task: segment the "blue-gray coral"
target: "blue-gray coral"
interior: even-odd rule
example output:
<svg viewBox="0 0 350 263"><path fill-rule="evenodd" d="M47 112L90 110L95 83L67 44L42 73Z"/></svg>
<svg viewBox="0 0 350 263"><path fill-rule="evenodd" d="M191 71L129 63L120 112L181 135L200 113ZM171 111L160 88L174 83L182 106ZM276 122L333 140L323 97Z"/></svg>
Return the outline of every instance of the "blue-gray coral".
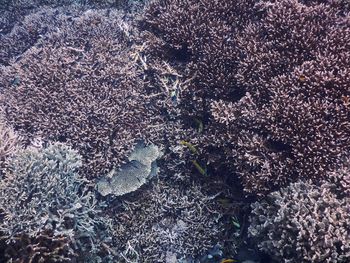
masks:
<svg viewBox="0 0 350 263"><path fill-rule="evenodd" d="M96 186L99 193L103 196L112 195L116 196L120 196L134 191L140 188L144 184L152 177L158 173L158 169L156 161L158 159L161 157L162 153L159 148L153 144L146 146L142 143L138 143L133 151L128 158L129 162L121 166L120 169L114 169L106 176L98 180Z"/></svg>
<svg viewBox="0 0 350 263"><path fill-rule="evenodd" d="M254 239L257 243L259 248L270 255L279 262L291 263L346 262L350 261L350 230L349 226L350 222L350 195L344 197L342 192L337 191L337 186L328 182L324 182L318 186L308 181L298 181L276 192L271 193L263 200L252 204L251 224L248 230L250 237Z"/></svg>
<svg viewBox="0 0 350 263"><path fill-rule="evenodd" d="M13 129L13 128L8 126L2 118L1 113L0 116L0 176L3 175L4 170L6 165L6 160L10 158L12 156L21 148L22 144L22 143L21 139Z"/></svg>
<svg viewBox="0 0 350 263"><path fill-rule="evenodd" d="M137 192L137 195L130 194L115 211L117 211L113 219L114 223L113 225L116 248L119 254L119 258L118 262L178 262L190 258L194 259L201 255L218 243L222 243L221 238L224 232L223 221L221 220L223 215L215 194L211 195L204 187L197 183L193 182L184 183L175 181L170 178L166 178L159 176L158 180L151 182L149 186L142 191Z"/></svg>
<svg viewBox="0 0 350 263"><path fill-rule="evenodd" d="M2 218L0 225L1 239L5 240L7 245L6 254L7 258L17 262L69 262L80 257L82 253L93 254L98 252L99 247L98 236L99 229L107 229L106 221L100 216L102 204L98 202L94 194L86 186L87 182L79 176L78 171L82 164L81 158L76 151L62 144L53 144L44 149L29 148L20 152L9 161L9 168L0 184L0 203Z"/></svg>

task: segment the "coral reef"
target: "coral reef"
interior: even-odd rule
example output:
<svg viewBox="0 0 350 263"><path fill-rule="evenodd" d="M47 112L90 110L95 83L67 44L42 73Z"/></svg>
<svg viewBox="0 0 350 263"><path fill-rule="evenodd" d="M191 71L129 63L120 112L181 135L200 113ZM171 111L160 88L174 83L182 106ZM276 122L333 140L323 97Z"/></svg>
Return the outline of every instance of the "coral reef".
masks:
<svg viewBox="0 0 350 263"><path fill-rule="evenodd" d="M189 258L194 258L211 248L218 242L222 241L220 238L224 230L221 220L222 214L220 210L216 199L216 195L208 195L204 189L201 189L200 185L194 183L185 185L181 183L177 183L169 179L165 181L163 177L152 184L151 187L141 192L136 196L124 199L122 207L118 208L114 222L114 233L115 243L120 254L120 262L155 262L178 262L169 260L173 258L179 260Z"/></svg>
<svg viewBox="0 0 350 263"><path fill-rule="evenodd" d="M279 262L287 262L291 263L296 262L348 262L350 259L350 247L349 243L350 233L349 227L350 219L349 213L350 196L340 197L335 185L325 182L318 186L313 184L309 181L297 181L287 187L275 192L270 193L264 200L252 204L251 224L248 230L249 234L257 243L260 249L271 255Z"/></svg>
<svg viewBox="0 0 350 263"><path fill-rule="evenodd" d="M109 8L121 10L128 14L135 13L141 10L144 4L144 0L57 0L0 0L0 65L4 63L8 65L10 56L22 51L25 46L28 48L38 39L51 30L55 31L59 28L54 26L57 23L61 23L63 19L60 19L62 12L57 13L57 9L67 9L72 16L73 14L72 10L76 9L77 10L85 11L93 9L98 9ZM27 20L32 20L33 17L40 12L44 21L50 20L55 22L53 23L32 23ZM52 16L52 9L56 15ZM20 41L15 44L13 40ZM48 16L45 18L45 14Z"/></svg>
<svg viewBox="0 0 350 263"><path fill-rule="evenodd" d="M253 199L263 198L253 204L248 233L261 250L279 262L350 262L349 230L350 176L350 5L348 0L200 0L147 0L143 14L134 13L145 1L111 0L19 0L0 2L0 132L0 224L1 250L5 247L5 258L17 262L199 262L215 261L207 255L215 254L218 260L249 251L244 241L242 250L237 249L238 240L246 233L248 203ZM253 251L254 257L242 256L239 260L259 259L259 255ZM117 6L130 7L129 11L116 10Z"/></svg>
<svg viewBox="0 0 350 263"><path fill-rule="evenodd" d="M0 176L2 176L6 165L6 160L10 157L14 155L21 147L22 143L21 139L11 127L8 127L2 119L0 114Z"/></svg>
<svg viewBox="0 0 350 263"><path fill-rule="evenodd" d="M147 7L143 26L148 32L150 49L156 50L152 53L163 59L179 58L174 65L182 75L192 82L180 92L182 118L188 123L195 118L200 119L204 125L204 132L193 139L196 146L200 145L206 159L210 159L212 149L219 149L225 155L214 160L214 164L227 164L231 172L239 174L247 193L262 195L299 178L310 178L316 180L338 167L349 151L350 142L349 109L349 50L350 26L349 5L344 1L274 1L223 1L207 4L186 0L181 1L154 1ZM158 45L158 49L152 46Z"/></svg>
<svg viewBox="0 0 350 263"><path fill-rule="evenodd" d="M152 53L155 49L158 55L171 61L176 66L181 69L181 64L185 64L186 68L179 73L193 79L191 88L181 90L181 97L185 100L181 107L196 115L202 111L206 111L211 99L219 97L226 97L241 92L235 86L235 73L240 51L237 47L236 36L253 14L250 10L253 9L254 1L199 1L188 0L166 1L152 1L146 8L143 20L142 27L152 33L150 38L148 33L145 38L149 37L149 45Z"/></svg>
<svg viewBox="0 0 350 263"><path fill-rule="evenodd" d="M97 190L102 196L106 196L111 194L115 196L120 196L134 191L138 189L143 185L148 182L151 178L157 175L159 169L158 169L156 161L163 155L158 146L153 145L146 146L142 143L138 143L133 151L128 158L129 162L121 166L118 171L112 170L107 176L100 179L98 181L96 184Z"/></svg>
<svg viewBox="0 0 350 263"><path fill-rule="evenodd" d="M70 7L69 12L65 13L64 10L68 7L55 9L47 7L39 8L20 19L20 22L15 23L11 29L7 34L0 35L0 64L7 65L11 64L14 61L18 60L22 54L38 42L47 35L59 32L60 28L68 27L69 28L72 23L71 18L80 16L84 11L83 7L75 6L77 7Z"/></svg>
<svg viewBox="0 0 350 263"><path fill-rule="evenodd" d="M129 41L130 28L126 22L122 20L119 12L108 10L97 11L89 10L77 16L71 14L65 9L51 12L64 21L55 32L51 32L42 37L15 62L3 69L2 83L4 87L4 98L1 103L4 107L6 120L22 135L29 140L34 136L40 137L45 141L50 140L64 142L79 150L84 162L84 174L91 178L105 174L125 161L127 156L132 150L137 140L143 139L146 143L161 137L163 120L159 113L159 109L151 103L158 98L148 92L146 83L142 79L142 73L133 62ZM55 24L48 16L46 21L39 15L39 22Z"/></svg>
<svg viewBox="0 0 350 263"><path fill-rule="evenodd" d="M227 130L233 129L237 123L247 126L248 132L243 131L241 141L248 139L248 143L234 151L237 166L248 192L265 192L270 190L273 184L284 185L287 180L303 177L317 180L326 176L326 173L339 167L349 151L350 142L349 109L347 104L349 80L346 76L349 69L350 46L346 39L350 37L350 19L349 12L339 16L341 5L319 4L307 5L297 1L281 1L264 5L267 13L265 18L243 31L240 43L246 57L239 63L238 82L247 91L245 97L238 102L226 107L232 107L231 119ZM249 146L252 136L261 138L255 147ZM216 117L221 115L220 102L214 109ZM252 153L247 158L245 152ZM245 169L253 165L254 169ZM304 31L309 32L305 38Z"/></svg>
<svg viewBox="0 0 350 263"><path fill-rule="evenodd" d="M20 152L9 161L9 169L0 184L0 203L2 219L0 225L1 239L5 239L7 244L6 257L14 262L71 262L71 260L79 258L83 253L87 255L97 253L100 248L98 240L100 231L108 229L107 221L101 217L102 203L98 203L96 197L86 186L86 181L78 175L78 170L81 166L81 158L77 153L65 145L56 143L44 149L29 148Z"/></svg>

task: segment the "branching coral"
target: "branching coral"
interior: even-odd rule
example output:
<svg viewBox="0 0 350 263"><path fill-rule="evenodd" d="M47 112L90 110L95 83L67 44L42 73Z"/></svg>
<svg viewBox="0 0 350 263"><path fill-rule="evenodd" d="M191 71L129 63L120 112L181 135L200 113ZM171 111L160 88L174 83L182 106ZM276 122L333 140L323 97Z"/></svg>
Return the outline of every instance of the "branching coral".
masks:
<svg viewBox="0 0 350 263"><path fill-rule="evenodd" d="M77 7L70 7L68 12L63 12L68 8L60 8L54 9L47 7L40 8L28 14L19 22L15 23L11 31L6 34L0 35L0 64L9 65L13 60L17 60L25 51L33 46L39 39L44 38L47 34L51 34L60 30L60 28L66 27L69 28L73 22L70 18L76 17L82 14L84 8L76 6Z"/></svg>
<svg viewBox="0 0 350 263"><path fill-rule="evenodd" d="M317 178L325 176L326 172L335 169L349 151L350 142L349 115L349 52L349 5L344 1L328 1L324 4L317 1L256 1L240 2L220 1L209 4L186 1L169 2L165 1L155 1L146 9L145 22L146 28L154 33L149 43L156 37L161 40L163 52L187 57L179 64L180 74L194 76L190 84L180 95L183 96L181 110L184 117L200 117L205 126L205 132L193 141L201 141L203 151L210 155L210 149L218 148L226 155L218 162L235 164L233 168L242 178L246 191L256 194L265 193L298 177Z"/></svg>
<svg viewBox="0 0 350 263"><path fill-rule="evenodd" d="M287 1L283 0L274 2L270 1L259 1L255 7L256 11L263 13L261 21L253 21L240 32L237 42L244 55L239 64L237 78L239 84L251 92L260 92L258 96L265 96L270 89L269 85L273 77L291 72L296 66L300 66L304 62L314 60L319 53L337 47L346 45L343 39L338 45L336 41L341 37L332 38L334 32L337 31L342 35L346 32L346 26L342 23L346 22L347 18L339 15L342 5L332 5L330 0L328 3L322 4L312 1L299 1L299 0Z"/></svg>
<svg viewBox="0 0 350 263"><path fill-rule="evenodd" d="M235 76L236 65L240 56L240 52L237 48L236 35L247 22L252 14L251 10L255 1L196 1L188 0L168 1L164 1L154 1L150 3L146 9L143 24L146 29L151 31L156 38L161 39L162 47L166 57L174 57L181 62L186 62L187 72L191 77L195 75L193 87L182 94L194 103L197 99L208 106L209 99L219 96L228 96L233 93L237 94ZM154 41L156 46L160 43L155 41L153 37L150 41L150 46ZM203 101L204 96L207 100Z"/></svg>
<svg viewBox="0 0 350 263"><path fill-rule="evenodd" d="M222 225L219 220L222 215L216 203L215 196L209 196L199 185L191 184L185 186L182 184L172 182L161 179L154 185L137 196L137 200L133 198L123 201L123 206L115 218L115 230L114 232L118 249L122 253L120 262L124 262L122 258L124 257L131 260L137 256L141 262L168 262L170 257L174 257L178 260L188 257L194 258L215 245L220 240L220 234L223 230ZM131 253L132 248L135 252Z"/></svg>
<svg viewBox="0 0 350 263"><path fill-rule="evenodd" d="M300 177L318 179L326 176L327 171L331 171L339 166L349 151L350 142L349 109L348 105L349 89L349 80L347 76L350 68L349 59L350 46L347 40L350 36L349 25L349 13L341 13L339 9L342 5L333 1L327 4L309 3L308 5L297 1L280 1L275 3L260 2L256 7L261 7L266 14L262 20L251 24L243 30L238 42L245 56L238 64L237 82L246 90L246 94L237 102L219 101L212 103L212 113L232 142L232 159L241 175L248 192L261 193L271 190L273 186L284 185L286 181ZM306 37L304 32L308 32Z"/></svg>
<svg viewBox="0 0 350 263"><path fill-rule="evenodd" d="M152 139L160 136L163 122L157 107L152 102L156 99L148 93L145 83L142 78L142 72L138 71L131 57L129 46L128 27L120 18L120 14L116 11L87 11L76 17L67 15L70 22L64 23L57 31L46 35L34 46L24 53L21 59L5 69L3 81L5 88L3 104L7 121L29 139L33 136L39 136L45 141L49 140L65 142L79 150L84 160L86 175L90 177L98 176L107 172L115 166L119 166L131 151L137 140L144 139L147 143ZM19 80L13 86L13 79Z"/></svg>
<svg viewBox="0 0 350 263"><path fill-rule="evenodd" d="M107 226L100 216L101 208L92 192L87 189L84 180L78 174L78 170L81 166L81 157L74 151L62 144L54 144L45 149L29 148L17 154L9 163L9 169L0 185L0 205L3 218L0 224L1 238L6 240L7 246L7 256L16 262L69 262L85 251L91 251L92 254L97 252L97 243L98 232Z"/></svg>
<svg viewBox="0 0 350 263"><path fill-rule="evenodd" d="M14 154L19 148L21 143L20 144L20 139L14 131L10 128L6 126L4 122L0 119L0 157L1 161L3 161L8 157Z"/></svg>
<svg viewBox="0 0 350 263"><path fill-rule="evenodd" d="M0 176L2 176L5 168L7 159L14 155L21 147L22 143L21 139L12 128L7 126L2 118L0 113Z"/></svg>
<svg viewBox="0 0 350 263"><path fill-rule="evenodd" d="M251 224L248 231L251 237L257 241L259 248L271 255L279 262L348 262L350 259L350 247L349 243L350 235L349 225L350 221L349 211L350 195L343 197L338 196L335 185L325 182L318 186L306 181L298 181L279 191L271 193L263 200L252 205Z"/></svg>

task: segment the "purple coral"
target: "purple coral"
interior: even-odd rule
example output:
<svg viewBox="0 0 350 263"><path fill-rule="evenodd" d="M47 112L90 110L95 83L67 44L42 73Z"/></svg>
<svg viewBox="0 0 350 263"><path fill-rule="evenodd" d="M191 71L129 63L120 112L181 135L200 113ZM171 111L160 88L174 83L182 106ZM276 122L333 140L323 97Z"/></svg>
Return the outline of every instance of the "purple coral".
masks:
<svg viewBox="0 0 350 263"><path fill-rule="evenodd" d="M156 1L146 11L146 24L153 34L165 43L163 52L169 52L169 47L183 54L188 54L187 60L178 63L179 68L186 68L181 72L193 81L181 94L183 98L182 111L184 117L201 118L205 126L205 132L193 141L201 141L201 148L209 157L212 148L218 148L226 155L219 159L221 163L234 164L231 170L236 171L241 177L246 191L255 194L262 194L299 177L318 179L339 166L350 149L349 102L349 49L350 28L349 5L344 1L283 1L257 1L239 2L222 1L207 5L203 2L180 1L176 2Z"/></svg>
<svg viewBox="0 0 350 263"><path fill-rule="evenodd" d="M177 261L189 258L195 258L214 246L217 242L221 242L220 238L224 230L221 218L223 216L216 199L216 195L210 196L204 188L194 182L184 186L183 182L178 183L172 180L162 178L148 189L136 196L127 198L119 209L117 214L114 218L114 229L115 243L120 254L121 262L123 257L131 260L136 257L142 262L173 262L170 258Z"/></svg>
<svg viewBox="0 0 350 263"><path fill-rule="evenodd" d="M157 46L153 49L159 49L160 42L164 54L160 55L166 59L172 59L178 62L177 67L183 68L184 63L186 66L186 70L180 72L193 80L193 84L190 89L185 89L181 95L186 100L181 107L188 108L190 102L192 109L188 109L193 114L199 114L193 110L202 111L209 105L210 99L220 97L226 97L237 93L235 76L238 59L241 55L240 51L237 47L237 34L249 20L254 1L200 1L186 0L166 1L153 1L146 8L143 23L144 28L152 32L152 38L150 38L150 45ZM158 38L158 42L154 40Z"/></svg>
<svg viewBox="0 0 350 263"><path fill-rule="evenodd" d="M244 29L239 37L240 48L246 56L238 63L237 81L246 91L246 95L237 102L219 101L212 103L212 113L232 142L232 161L236 163L236 167L243 180L246 191L254 193L263 193L298 177L318 179L326 176L327 171L332 171L340 165L350 149L350 135L348 98L350 94L348 74L350 68L349 53L350 22L348 13L340 15L339 9L343 5L313 3L309 5L296 1L281 1L274 3L260 2L257 6L266 12L264 19L253 23Z"/></svg>
<svg viewBox="0 0 350 263"><path fill-rule="evenodd" d="M163 122L155 106L151 103L154 99L149 95L142 77L142 72L138 70L131 57L127 28L122 29L122 21L117 11L90 11L74 16L59 12L61 19L66 20L56 32L50 32L35 45L25 52L19 60L4 69L2 82L5 87L4 98L1 103L4 107L6 120L28 139L39 136L45 141L51 140L65 142L79 150L84 159L86 175L91 178L108 172L111 168L119 166L126 158L138 140L149 141L158 137Z"/></svg>

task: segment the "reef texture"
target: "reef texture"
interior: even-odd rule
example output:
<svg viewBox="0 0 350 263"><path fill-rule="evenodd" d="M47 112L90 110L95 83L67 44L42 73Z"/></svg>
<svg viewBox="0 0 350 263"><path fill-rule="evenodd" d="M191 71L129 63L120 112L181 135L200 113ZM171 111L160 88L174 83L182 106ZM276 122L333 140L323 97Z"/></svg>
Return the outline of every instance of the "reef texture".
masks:
<svg viewBox="0 0 350 263"><path fill-rule="evenodd" d="M12 128L7 126L5 122L0 115L0 176L2 176L5 168L7 159L16 154L21 147L22 143L21 139L17 134Z"/></svg>
<svg viewBox="0 0 350 263"><path fill-rule="evenodd" d="M6 245L5 257L13 262L70 262L79 258L83 253L87 255L97 253L100 249L98 241L99 231L107 228L107 220L100 217L102 209L93 193L85 187L86 181L78 175L78 170L81 166L81 157L74 151L62 144L54 144L44 149L29 148L20 152L9 161L9 168L0 184L0 205L3 218L0 223L1 239L5 239Z"/></svg>
<svg viewBox="0 0 350 263"><path fill-rule="evenodd" d="M271 193L262 201L252 204L251 224L248 230L249 234L257 243L260 249L269 254L279 262L293 263L302 262L316 263L317 262L348 262L350 259L350 230L349 226L350 222L350 195L340 196L336 185L325 182L317 186L309 181L298 181L276 192Z"/></svg>
<svg viewBox="0 0 350 263"><path fill-rule="evenodd" d="M47 17L48 19L52 19L49 9L52 8L60 8L71 9L73 8L83 10L105 8L113 8L124 9L130 12L140 8L142 5L142 1L116 0L0 0L0 49L1 55L7 54L5 58L0 56L0 64L10 62L6 59L12 53L6 54L6 48L15 50L19 50L24 45L30 45L34 38L39 38L42 33L42 29L54 28L55 24L50 24L36 25L36 27L27 27L27 18L40 9L42 10L46 8L48 12ZM18 46L8 46L8 36L5 36L10 33L10 38L22 38L23 41L26 37L29 42L23 42ZM40 27L41 31L37 31Z"/></svg>
<svg viewBox="0 0 350 263"><path fill-rule="evenodd" d="M181 183L177 183L171 180L165 180L161 178L158 180L147 189L141 192L136 196L125 199L114 218L114 231L115 243L120 254L120 258L119 262L177 262L181 260L195 258L214 246L219 242L224 230L221 221L222 213L220 210L215 193L212 197L196 183L189 184L185 186Z"/></svg>
<svg viewBox="0 0 350 263"><path fill-rule="evenodd" d="M349 4L344 1L285 1L213 1L209 3L186 0L178 1L163 1L152 1L146 12L142 26L148 30L149 46L154 56L174 61L173 65L189 84L179 92L183 119L200 118L204 126L204 132L193 139L209 160L214 148L220 150L224 155L216 159L216 164L228 164L232 171L240 175L247 193L262 195L299 178L309 178L317 180L326 176L327 172L336 169L350 150L349 101L350 92L349 88L350 52L350 25Z"/></svg>
<svg viewBox="0 0 350 263"><path fill-rule="evenodd" d="M32 137L41 137L43 141L55 141L64 142L78 149L83 158L85 175L90 178L105 174L122 163L133 148L137 140L148 142L155 138L160 138L163 121L153 103L154 99L148 91L142 77L142 73L133 62L129 40L129 27L126 21L120 20L120 12L111 10L78 12L73 8L71 13L65 9L47 11L46 9L32 15L32 20L28 18L26 27L53 23L57 29L46 34L20 56L10 66L2 68L1 80L5 92L1 103L4 108L6 120L22 135L30 141ZM52 18L43 14L52 14ZM13 45L18 44L14 40Z"/></svg>
<svg viewBox="0 0 350 263"><path fill-rule="evenodd" d="M156 176L159 170L157 166L156 160L160 158L162 154L160 150L157 146L153 145L145 146L141 143L138 143L133 151L128 158L128 162L120 167L117 171L113 170L105 177L101 178L96 184L97 190L102 196L112 195L117 196L121 196L131 192L135 191L148 182L152 177Z"/></svg>

